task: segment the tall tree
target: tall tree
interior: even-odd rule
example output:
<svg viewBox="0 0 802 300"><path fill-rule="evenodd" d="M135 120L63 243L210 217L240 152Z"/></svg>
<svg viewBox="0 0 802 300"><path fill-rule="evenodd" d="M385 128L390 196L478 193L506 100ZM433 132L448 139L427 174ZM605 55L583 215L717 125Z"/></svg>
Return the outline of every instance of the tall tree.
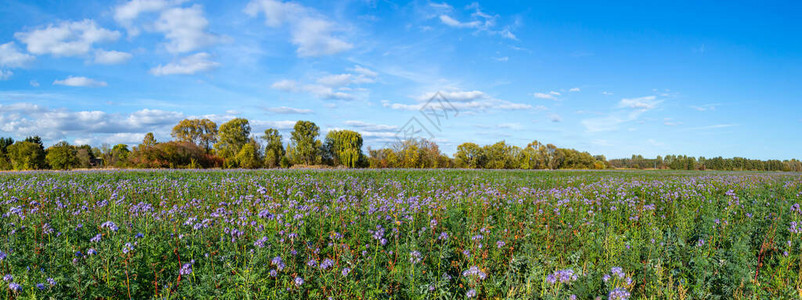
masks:
<svg viewBox="0 0 802 300"><path fill-rule="evenodd" d="M195 144L209 151L211 147L217 140L218 132L218 128L216 123L208 119L184 119L175 126L173 127L171 135L179 141L190 142Z"/></svg>
<svg viewBox="0 0 802 300"><path fill-rule="evenodd" d="M157 143L153 133L152 132L148 132L144 137L142 144L142 146L147 147L151 147L156 145L156 143Z"/></svg>
<svg viewBox="0 0 802 300"><path fill-rule="evenodd" d="M483 149L477 144L468 142L461 144L457 147L457 151L454 156L456 161L457 167L466 168L482 168L485 162L486 158Z"/></svg>
<svg viewBox="0 0 802 300"><path fill-rule="evenodd" d="M233 166L231 163L235 162L235 157L244 145L249 142L249 139L251 128L248 120L243 118L235 118L219 126L218 142L213 145L218 155L228 161L225 163L229 166Z"/></svg>
<svg viewBox="0 0 802 300"><path fill-rule="evenodd" d="M279 166L282 158L285 156L286 152L283 145L282 141L282 137L277 129L269 128L264 131L264 134L261 138L266 142L265 153L265 166L270 168L274 168Z"/></svg>
<svg viewBox="0 0 802 300"><path fill-rule="evenodd" d="M242 146L236 157L237 162L239 167L244 168L253 169L261 167L263 163L260 156L259 149L260 147L257 142L252 138L249 142Z"/></svg>
<svg viewBox="0 0 802 300"><path fill-rule="evenodd" d="M295 153L297 161L309 165L317 163L319 156L319 150L321 147L321 143L317 138L319 135L319 127L314 123L310 121L297 121L291 134L291 140L293 144L294 153Z"/></svg>
<svg viewBox="0 0 802 300"><path fill-rule="evenodd" d="M349 130L332 130L327 133L325 140L325 152L328 152L326 156L331 158L333 165L343 165L347 167L352 168L359 166L360 161L364 161L362 150L363 139L360 133Z"/></svg>
<svg viewBox="0 0 802 300"><path fill-rule="evenodd" d="M43 169L46 167L45 154L44 150L40 144L29 141L18 141L7 148L9 158L14 169L17 170L26 170Z"/></svg>
<svg viewBox="0 0 802 300"><path fill-rule="evenodd" d="M126 167L128 164L128 159L131 152L126 144L116 144L110 151L110 161L109 166L122 167Z"/></svg>
<svg viewBox="0 0 802 300"><path fill-rule="evenodd" d="M79 163L77 155L77 149L66 142L62 141L50 147L46 151L46 160L52 169L64 170L68 170L78 166Z"/></svg>

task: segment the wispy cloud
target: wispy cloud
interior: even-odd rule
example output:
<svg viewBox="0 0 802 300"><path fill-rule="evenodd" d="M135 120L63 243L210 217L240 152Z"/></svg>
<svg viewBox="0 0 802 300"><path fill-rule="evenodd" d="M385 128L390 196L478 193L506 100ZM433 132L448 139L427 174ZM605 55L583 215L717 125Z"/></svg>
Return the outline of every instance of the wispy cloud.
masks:
<svg viewBox="0 0 802 300"><path fill-rule="evenodd" d="M200 72L208 71L217 68L220 64L211 60L211 55L202 51L201 53L194 54L180 59L180 60L163 65L160 65L150 70L150 73L156 76L172 75L179 74L194 74Z"/></svg>
<svg viewBox="0 0 802 300"><path fill-rule="evenodd" d="M69 76L65 79L61 80L55 80L52 85L59 85L75 87L104 87L108 85L106 82L102 81L95 80L90 78L79 76Z"/></svg>
<svg viewBox="0 0 802 300"><path fill-rule="evenodd" d="M622 124L639 120L642 114L658 107L662 102L662 100L657 100L655 96L647 96L635 98L624 98L617 104L615 109L603 116L581 120L581 124L585 127L588 132L598 132L618 130Z"/></svg>
<svg viewBox="0 0 802 300"><path fill-rule="evenodd" d="M280 106L282 107L275 107L265 108L267 111L278 114L311 114L313 111L310 109L305 109L293 108L285 106Z"/></svg>

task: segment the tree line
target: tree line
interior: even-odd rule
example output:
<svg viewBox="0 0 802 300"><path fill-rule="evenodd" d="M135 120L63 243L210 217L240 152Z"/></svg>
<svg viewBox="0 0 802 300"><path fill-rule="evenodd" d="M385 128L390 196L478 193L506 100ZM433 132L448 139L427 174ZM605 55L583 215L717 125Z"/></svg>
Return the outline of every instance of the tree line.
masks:
<svg viewBox="0 0 802 300"><path fill-rule="evenodd" d="M297 121L290 134L289 142L285 145L278 129L268 128L260 136L253 132L248 119L235 118L219 125L208 119L184 119L174 126L171 132L172 140L159 142L152 133L147 133L141 143L131 148L125 144L93 146L87 145L71 145L63 140L45 149L41 137L35 136L16 141L11 138L0 138L0 170L33 170L48 169L65 170L81 168L288 168L295 165L355 168L460 168L483 169L572 169L645 168L696 170L737 170L802 171L802 165L798 160L782 161L774 160L764 161L739 158L724 159L720 157L710 159L671 155L648 160L638 155L628 159L607 159L603 156L534 141L523 147L508 144L504 141L482 146L474 143L464 143L458 146L453 158L443 153L435 142L424 139L414 139L397 142L383 148L373 149L367 146L367 155L363 151L363 139L360 133L349 130L330 130L321 141L319 127L312 121Z"/></svg>
<svg viewBox="0 0 802 300"><path fill-rule="evenodd" d="M712 170L735 171L785 171L802 172L802 162L796 159L784 160L765 160L749 159L741 157L725 158L720 156L711 158L676 155L657 156L656 158L645 158L641 155L634 155L630 158L614 159L609 160L610 165L614 168L647 169L695 170Z"/></svg>

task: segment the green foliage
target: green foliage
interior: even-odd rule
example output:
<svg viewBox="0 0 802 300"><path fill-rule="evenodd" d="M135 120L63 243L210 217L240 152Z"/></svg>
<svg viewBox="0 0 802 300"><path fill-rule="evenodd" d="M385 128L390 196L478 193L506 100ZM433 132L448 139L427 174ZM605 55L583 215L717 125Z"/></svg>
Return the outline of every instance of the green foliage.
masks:
<svg viewBox="0 0 802 300"><path fill-rule="evenodd" d="M46 159L47 163L52 169L63 170L68 170L79 166L80 162L77 155L77 149L66 142L62 141L50 147L46 151Z"/></svg>
<svg viewBox="0 0 802 300"><path fill-rule="evenodd" d="M208 119L184 119L175 126L173 128L171 134L178 142L189 142L203 148L208 152L211 148L211 146L217 142L218 128L216 123Z"/></svg>
<svg viewBox="0 0 802 300"><path fill-rule="evenodd" d="M0 225L0 263L8 277L0 286L7 298L22 299L204 299L463 299L470 295L483 299L607 299L615 291L629 293L631 299L797 299L802 285L802 227L802 183L798 175L757 173L633 172L539 172L442 170L282 171L150 171L4 174L0 179L6 199L0 206L5 215ZM21 285L18 291L9 290L12 283Z"/></svg>
<svg viewBox="0 0 802 300"><path fill-rule="evenodd" d="M259 168L263 166L263 162L261 158L258 150L259 146L256 142L252 140L251 142L245 144L237 155L236 158L239 167L243 168L252 169Z"/></svg>
<svg viewBox="0 0 802 300"><path fill-rule="evenodd" d="M332 130L327 133L325 140L324 149L325 157L329 158L331 165L339 166L341 165L350 168L360 167L360 161L364 161L364 155L361 150L363 142L362 136L357 132L349 130Z"/></svg>
<svg viewBox="0 0 802 300"><path fill-rule="evenodd" d="M164 143L159 143L151 147L137 147L130 157L130 163L137 168L203 168L220 167L223 162L217 157L207 154L204 149L190 142L181 142L172 141Z"/></svg>
<svg viewBox="0 0 802 300"><path fill-rule="evenodd" d="M7 153L14 170L34 170L46 168L45 152L41 144L37 143L35 139L31 141L18 141L7 147Z"/></svg>
<svg viewBox="0 0 802 300"><path fill-rule="evenodd" d="M282 137L277 129L269 128L265 130L264 134L261 138L266 142L265 153L265 166L269 168L274 168L279 166L281 159L285 157L286 153L282 141Z"/></svg>
<svg viewBox="0 0 802 300"><path fill-rule="evenodd" d="M293 162L296 163L310 165L318 163L320 160L319 151L322 145L322 144L317 138L319 135L319 127L314 123L310 121L297 121L291 134L291 139L293 151L292 152Z"/></svg>
<svg viewBox="0 0 802 300"><path fill-rule="evenodd" d="M235 118L221 125L219 131L218 142L213 145L218 155L224 159L231 162L235 162L236 160L235 156L239 153L241 148L248 143L251 129L250 125L247 119L241 118Z"/></svg>

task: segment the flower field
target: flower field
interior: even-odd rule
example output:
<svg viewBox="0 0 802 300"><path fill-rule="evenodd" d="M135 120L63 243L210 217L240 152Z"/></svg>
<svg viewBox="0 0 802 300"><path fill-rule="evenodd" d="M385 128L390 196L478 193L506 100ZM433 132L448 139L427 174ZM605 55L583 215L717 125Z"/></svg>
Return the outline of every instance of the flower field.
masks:
<svg viewBox="0 0 802 300"><path fill-rule="evenodd" d="M438 170L418 171L396 170L331 171L147 171L20 173L0 174L0 227L0 273L3 298L94 299L98 298L345 299L666 299L799 298L802 294L802 176L776 173L644 172L555 172Z"/></svg>

